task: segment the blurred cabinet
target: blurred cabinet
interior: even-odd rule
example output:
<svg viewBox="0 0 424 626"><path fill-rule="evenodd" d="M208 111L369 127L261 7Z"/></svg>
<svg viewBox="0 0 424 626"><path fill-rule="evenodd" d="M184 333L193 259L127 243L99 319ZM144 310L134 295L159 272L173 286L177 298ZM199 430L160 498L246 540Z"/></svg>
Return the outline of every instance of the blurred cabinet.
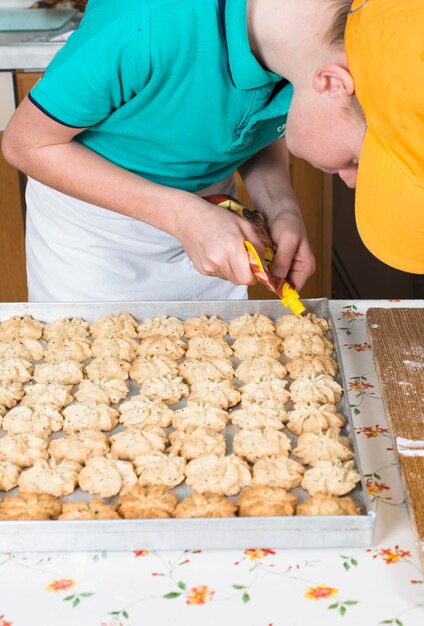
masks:
<svg viewBox="0 0 424 626"><path fill-rule="evenodd" d="M22 189L22 180L19 172L9 165L4 159L0 150L0 246L1 254L0 287L0 301L27 301L27 293L25 259L25 216ZM14 73L10 72L0 72L0 140L3 135L3 131L15 109Z"/></svg>
<svg viewBox="0 0 424 626"><path fill-rule="evenodd" d="M331 296L332 204L331 177L315 169L304 161L292 157L290 164L290 170L293 187L300 204L311 246L316 257L317 269L315 273L307 282L300 295L305 298ZM24 193L24 177L6 163L0 154L0 214L2 227L0 231L0 243L3 257L2 270L0 274L0 301L23 301L27 300L24 237L25 220ZM1 102L5 101L2 93L8 89L9 99L9 106L3 120L6 124L14 109L15 98L13 94L13 81L15 86L17 104L21 101L40 78L42 72L29 72L17 71L13 74L9 72L0 72L0 76L7 73L5 84L0 83ZM249 296L255 299L276 297L263 286L257 285L249 289ZM237 176L238 198L249 206L250 200L240 178Z"/></svg>

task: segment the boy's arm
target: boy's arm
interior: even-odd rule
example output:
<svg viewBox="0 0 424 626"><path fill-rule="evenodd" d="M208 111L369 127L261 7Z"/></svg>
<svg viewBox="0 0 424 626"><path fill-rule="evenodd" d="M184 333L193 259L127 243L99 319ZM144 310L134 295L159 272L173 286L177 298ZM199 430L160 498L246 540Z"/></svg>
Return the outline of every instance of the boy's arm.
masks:
<svg viewBox="0 0 424 626"><path fill-rule="evenodd" d="M73 139L85 129L69 127L55 121L43 113L26 98L17 109L4 133L2 145L4 156L13 166L39 181L66 194L150 224L178 238L198 271L203 274L217 276L237 284L252 284L256 282L250 268L243 240L248 239L259 245L252 226L245 220L188 192L156 184L122 168L110 162Z"/></svg>
<svg viewBox="0 0 424 626"><path fill-rule="evenodd" d="M239 170L255 208L262 212L267 218L268 227L277 249L271 270L276 276L289 279L299 291L311 274L315 271L315 259L308 242L306 231L300 210L289 179L289 157L284 136L265 148L240 167Z"/></svg>

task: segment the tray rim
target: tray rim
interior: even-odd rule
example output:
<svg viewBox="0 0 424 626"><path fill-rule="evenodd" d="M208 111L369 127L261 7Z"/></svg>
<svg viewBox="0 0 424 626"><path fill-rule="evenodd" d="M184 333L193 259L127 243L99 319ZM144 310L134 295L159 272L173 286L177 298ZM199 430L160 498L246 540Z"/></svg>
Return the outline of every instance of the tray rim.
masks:
<svg viewBox="0 0 424 626"><path fill-rule="evenodd" d="M283 538L284 533L304 533L314 529L312 540L305 543L309 547L364 547L372 545L375 529L376 512L371 508L371 502L366 487L354 429L351 409L347 398L348 388L341 357L340 344L335 329L334 318L330 310L328 298L301 299L307 310L321 309L332 325L328 334L334 343L339 367L338 375L343 385L342 409L349 423L350 433L354 448L356 465L361 476L361 496L364 507L364 513L352 516L316 516L211 518L135 520L20 520L0 522L0 548L12 551L44 551L50 548L32 544L45 534L48 544L61 551L73 551L73 546L65 545L55 537L64 534L68 539L75 533L81 539L81 534L85 535L89 545L98 532L105 538L104 548L86 546L87 542L82 541L83 550L99 549L114 550L130 549L137 537L146 548L154 549L157 540L148 538L148 534L184 533L188 536L196 532L219 531L235 539L234 546L237 546L237 537L241 530L251 532L254 537L263 533L275 533L275 540L268 534L264 542L273 547L302 547L303 543L285 545ZM227 319L246 313L260 312L264 309L275 308L275 313L281 309L281 315L292 313L277 300L266 299L258 300L147 301L105 302L58 302L48 303L14 302L0 303L0 321L14 315L22 316L26 313L42 320L42 314L59 312L57 317L76 315L88 318L78 310L89 310L96 315L92 319L108 313L127 312L139 317L142 309L152 310L156 314L178 315L183 318L193 317L192 312L187 316L175 311L163 312L169 309L204 309L205 315L212 315L214 308L235 309ZM233 545L228 546L213 537L205 549L232 549ZM107 544L108 538L122 530L123 537L115 547ZM160 549L175 549L172 540ZM315 541L323 532L329 534L323 541ZM20 542L11 540L10 535L20 535ZM222 313L215 312L225 319ZM58 311L69 311L64 314Z"/></svg>

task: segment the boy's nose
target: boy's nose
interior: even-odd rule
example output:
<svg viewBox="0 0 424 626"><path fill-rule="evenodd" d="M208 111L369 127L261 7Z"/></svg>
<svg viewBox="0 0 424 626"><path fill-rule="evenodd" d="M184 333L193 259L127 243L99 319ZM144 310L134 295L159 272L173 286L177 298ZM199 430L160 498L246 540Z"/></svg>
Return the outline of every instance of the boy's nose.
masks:
<svg viewBox="0 0 424 626"><path fill-rule="evenodd" d="M356 187L357 174L358 170L357 166L349 168L340 170L339 169L338 173L340 177L345 183L348 187L352 189Z"/></svg>

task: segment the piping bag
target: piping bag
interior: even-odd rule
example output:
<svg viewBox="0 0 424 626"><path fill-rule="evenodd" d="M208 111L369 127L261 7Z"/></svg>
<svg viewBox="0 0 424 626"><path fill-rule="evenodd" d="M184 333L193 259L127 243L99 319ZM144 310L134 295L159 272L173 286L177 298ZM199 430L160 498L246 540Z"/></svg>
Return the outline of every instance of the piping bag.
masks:
<svg viewBox="0 0 424 626"><path fill-rule="evenodd" d="M223 208L230 210L251 223L259 239L264 246L264 252L262 257L257 251L251 242L244 241L248 256L251 269L257 281L265 286L279 297L283 305L289 308L295 315L299 315L305 311L305 309L296 290L284 279L279 278L273 275L270 270L274 254L273 243L269 232L266 227L264 216L258 210L250 210L239 203L236 199L229 195L223 194L216 194L203 197L204 199Z"/></svg>

